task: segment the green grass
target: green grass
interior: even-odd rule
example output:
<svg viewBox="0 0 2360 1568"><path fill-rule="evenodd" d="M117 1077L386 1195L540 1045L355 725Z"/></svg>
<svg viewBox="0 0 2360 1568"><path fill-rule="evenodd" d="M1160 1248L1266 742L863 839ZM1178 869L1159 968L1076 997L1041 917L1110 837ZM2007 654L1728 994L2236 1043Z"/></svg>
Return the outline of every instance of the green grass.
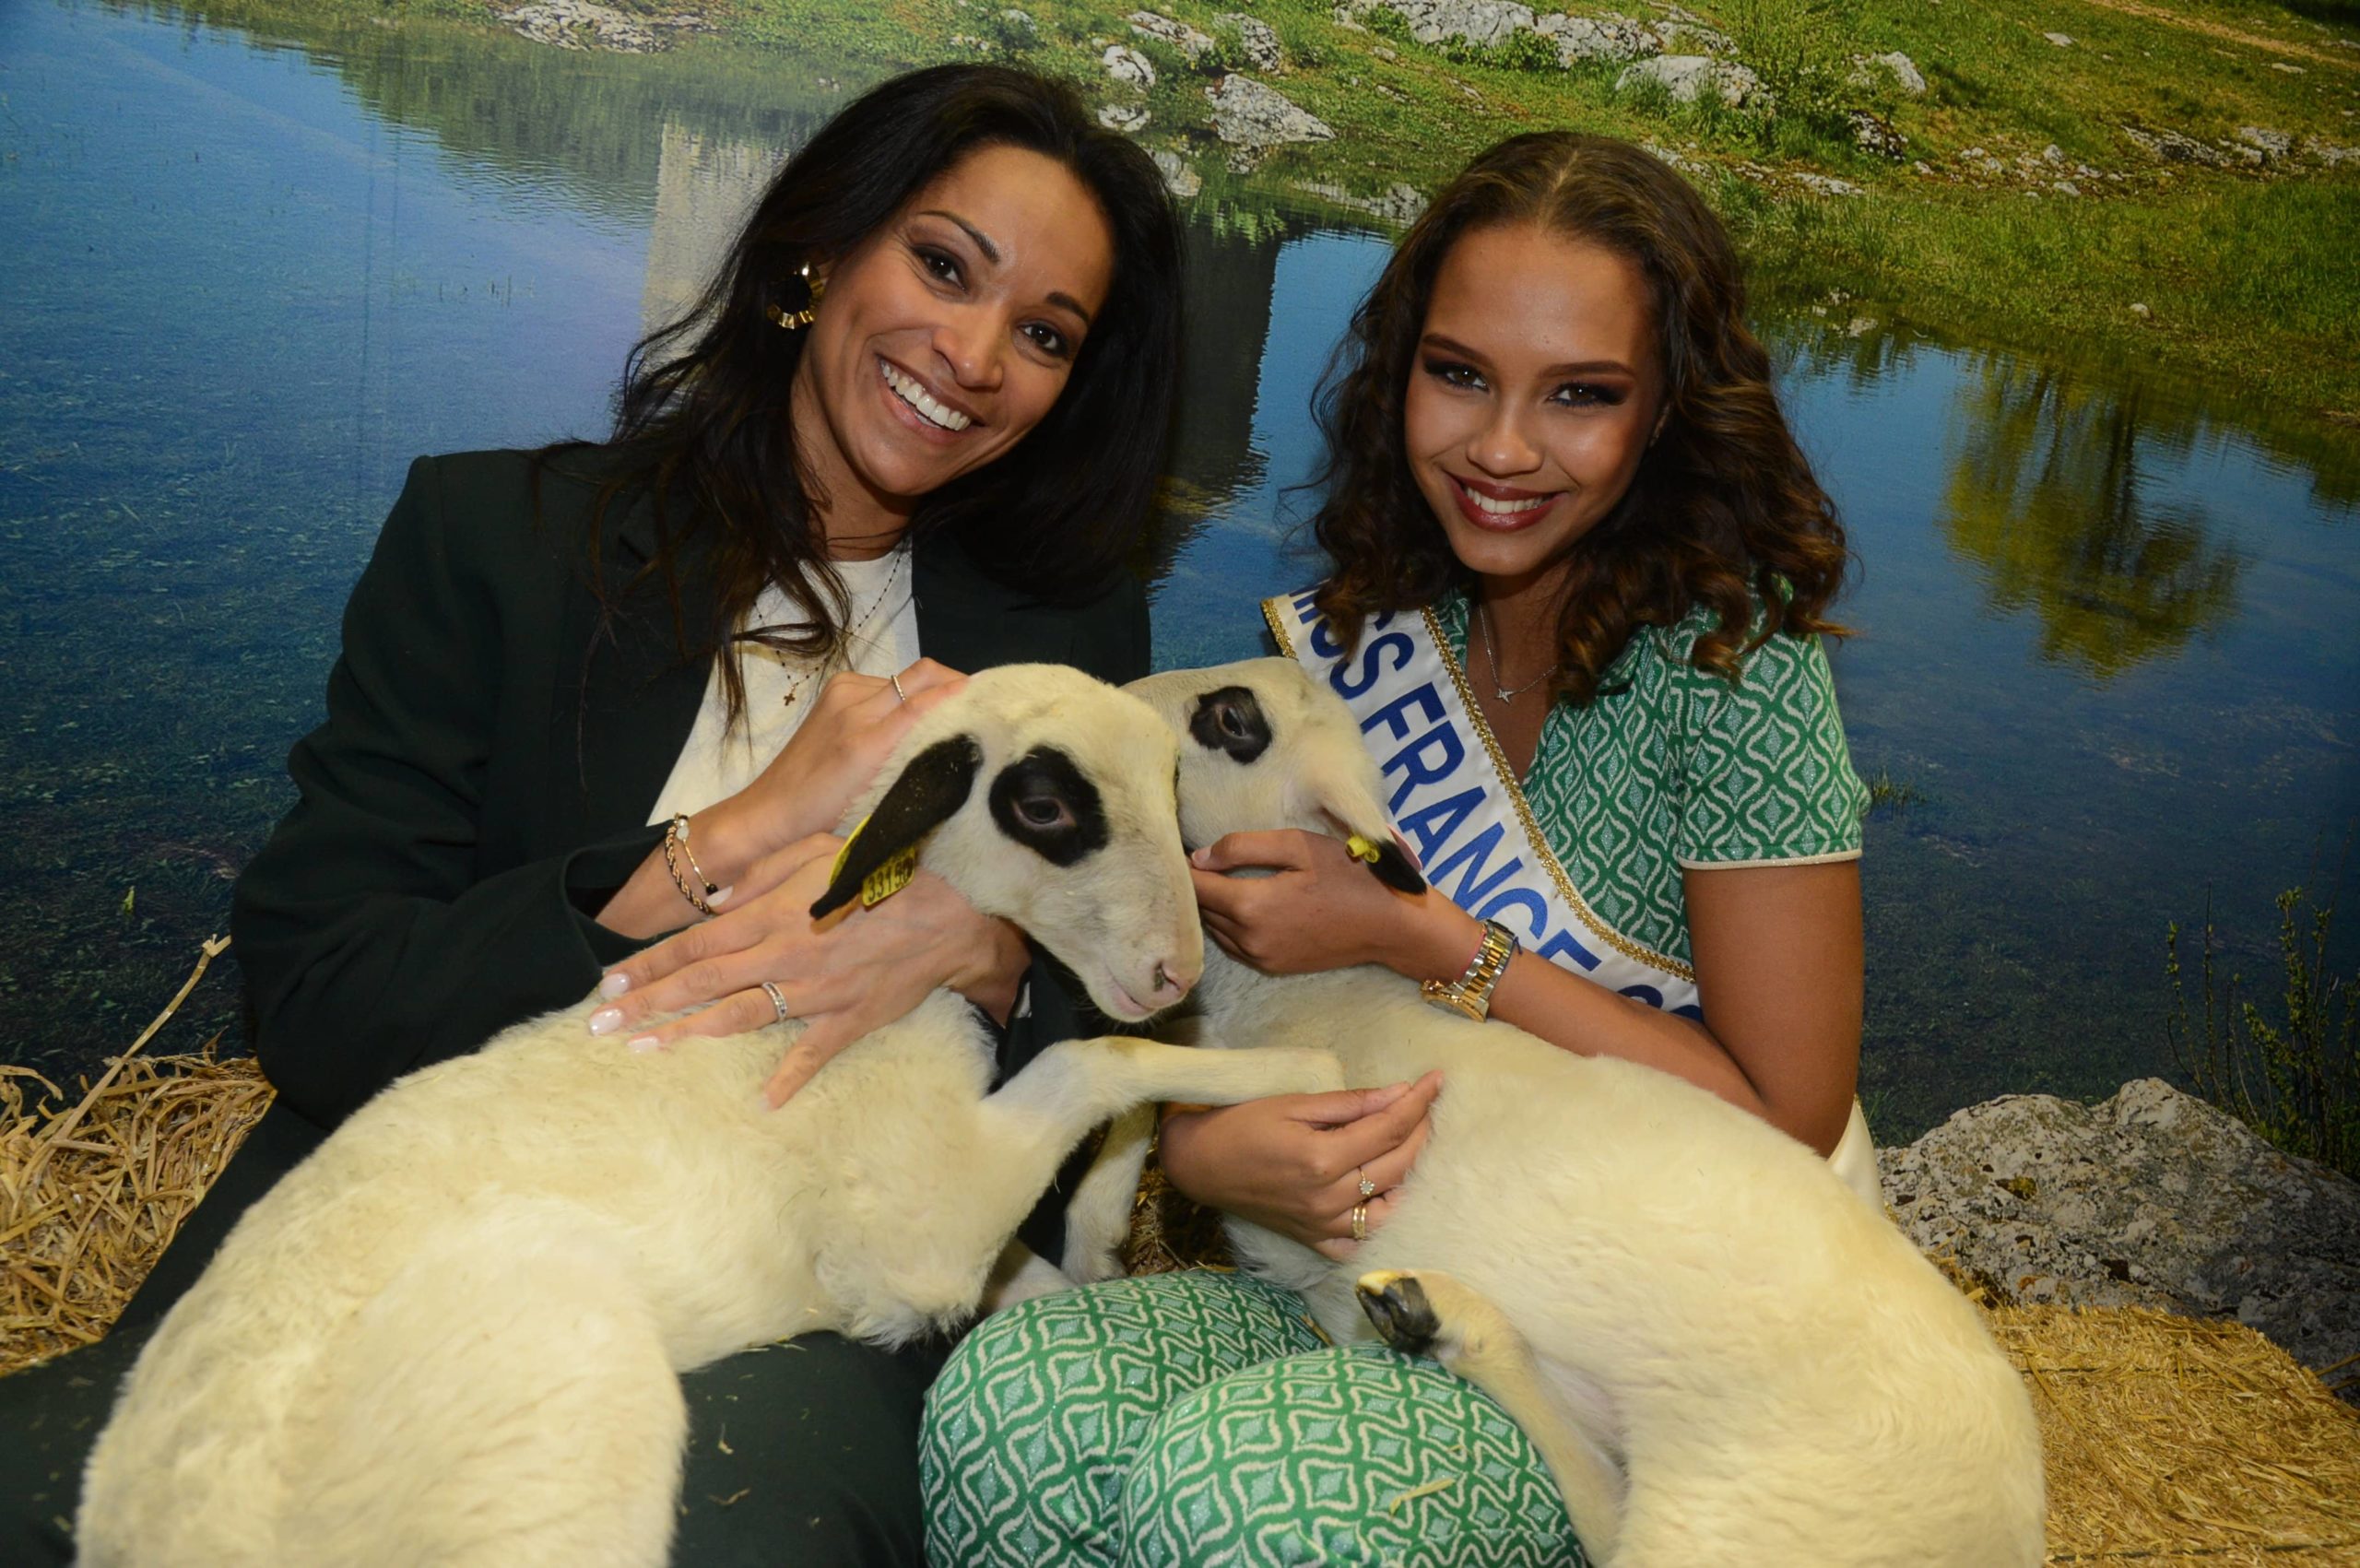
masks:
<svg viewBox="0 0 2360 1568"><path fill-rule="evenodd" d="M1869 810L1873 813L1882 810L1897 812L1926 802L1929 798L1925 792L1910 782L1894 777L1887 769L1881 767L1864 781L1869 794Z"/></svg>
<svg viewBox="0 0 2360 1568"><path fill-rule="evenodd" d="M2360 976L2333 973L2327 958L2333 906L2305 911L2306 894L2297 887L2280 895L2278 945L2283 984L2277 1018L2238 994L2244 978L2233 972L2224 985L2216 985L2215 933L2208 913L2201 932L2199 1027L2189 1022L2176 923L2166 929L2166 972L2175 1007L2168 1029L2176 1057L2201 1095L2246 1124L2277 1148L2360 1178Z"/></svg>
<svg viewBox="0 0 2360 1568"><path fill-rule="evenodd" d="M2081 5L2061 12L2022 0L1720 0L1695 6L1779 96L1775 114L1670 102L1659 92L1615 92L1620 65L1587 62L1565 70L1532 34L1491 48L1413 42L1398 16L1380 9L1346 27L1327 0L1156 0L1156 7L1217 40L1200 61L1129 30L1130 0L1024 0L1032 29L1003 21L1006 0L892 0L873 9L831 0L705 0L702 9L730 35L859 77L946 58L1001 58L1066 77L1108 97L1100 56L1110 41L1139 48L1157 67L1145 143L1184 153L1211 183L1229 155L1211 139L1205 87L1242 60L1223 11L1245 9L1277 30L1291 63L1270 84L1338 130L1334 142L1273 152L1257 190L1225 190L1227 207L1275 211L1277 189L1310 182L1370 197L1402 181L1431 190L1492 141L1523 129L1570 124L1674 149L1732 223L1767 300L1816 298L1839 288L1896 316L1986 347L2117 363L2210 390L2345 444L2360 411L2360 162L2281 171L2156 164L2123 131L2173 129L2212 145L2252 124L2342 146L2360 144L2360 53L2334 41L2360 35L2360 3L2311 0L2299 11L2260 0L2159 0L2182 8L2181 23ZM465 9L489 23L502 0L276 0L280 6L392 17ZM1880 74L1854 81L1851 58L1897 49L1909 53L1929 84L1911 100ZM1849 113L1874 112L1906 138L1902 160L1890 162L1853 145ZM1795 175L1835 174L1867 192L1855 199L1803 195ZM2000 160L1996 176L1961 155L1976 147ZM2076 40L2062 49L2041 36L2057 29ZM2059 194L2054 179L2072 177L2082 195ZM633 9L661 10L668 0L629 0Z"/></svg>
<svg viewBox="0 0 2360 1568"><path fill-rule="evenodd" d="M1395 13L1369 12L1361 30L1340 26L1325 0L1259 0L1254 13L1277 29L1294 65L1273 85L1339 130L1335 143L1274 154L1273 167L1372 195L1398 179L1430 188L1498 136L1540 124L1570 124L1672 147L1693 164L1730 174L1701 181L1729 218L1772 297L1842 288L1917 322L1995 347L2111 361L2236 392L2316 424L2360 415L2360 171L2304 166L2293 174L2157 165L2126 138L2122 127L2178 130L2212 144L2251 124L2345 146L2359 141L2360 52L2338 49L2321 22L2250 0L2209 5L2189 19L2235 37L2083 6L2062 18L2042 9L1927 0L1723 0L1705 11L1780 97L1776 114L1670 103L1659 93L1615 93L1619 65L1585 64L1564 71L1530 34L1504 46L1417 45ZM1125 12L1042 0L1025 62L1095 83L1100 40L1130 41L1157 64L1148 141L1202 154L1208 114L1201 88L1230 64L1226 48L1192 65L1176 49L1130 35ZM1929 91L1911 100L1879 74L1853 83L1851 57L1899 48L1919 64ZM1848 112L1876 112L1908 138L1904 162L1888 163L1852 144ZM939 37L992 14L987 1L904 0L907 18L941 17ZM1162 10L1220 38L1216 15L1243 0L1167 0ZM1799 196L1791 174L1830 172L1869 191L1861 199ZM1957 154L1981 147L2007 166L1997 180L1963 166ZM2083 163L2102 171L2071 197L2052 187ZM2025 171L2016 160L2054 145L2063 164ZM765 15L782 0L739 0L741 16ZM2041 34L2061 27L2077 41L2060 49Z"/></svg>
<svg viewBox="0 0 2360 1568"><path fill-rule="evenodd" d="M2229 179L2089 206L2050 197L1934 195L1914 199L1782 204L1742 194L1732 215L1757 267L1757 289L1809 297L1835 283L1930 325L2008 346L2115 361L2165 375L2192 373L2203 383L2322 416L2360 414L2360 185L2349 177L2317 176L2270 183Z"/></svg>

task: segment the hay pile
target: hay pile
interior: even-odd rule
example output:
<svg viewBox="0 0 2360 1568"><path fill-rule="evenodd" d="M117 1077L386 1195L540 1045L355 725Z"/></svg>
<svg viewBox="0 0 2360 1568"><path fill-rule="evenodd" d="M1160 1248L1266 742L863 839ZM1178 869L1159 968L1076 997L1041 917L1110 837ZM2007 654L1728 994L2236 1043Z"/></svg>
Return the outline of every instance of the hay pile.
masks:
<svg viewBox="0 0 2360 1568"><path fill-rule="evenodd" d="M1997 1341L2024 1374L2042 1424L2049 1491L2048 1562L2207 1568L2312 1568L2360 1564L2360 1417L2264 1337L2236 1323L2176 1317L2149 1310L1999 1307L1978 1300ZM145 1059L128 1052L71 1108L46 1080L24 1068L0 1067L0 1373L99 1338L268 1102L271 1091L248 1060L219 1061L207 1054ZM1156 1180L1141 1192L1127 1258L1140 1273L1220 1256L1218 1223ZM136 1053L180 1005L178 997L132 1051ZM38 1083L48 1101L27 1109L26 1090Z"/></svg>
<svg viewBox="0 0 2360 1568"><path fill-rule="evenodd" d="M2236 1322L2185 1318L2144 1308L2073 1309L2039 1306L1989 1309L1985 1319L2001 1348L2024 1373L2040 1420L2048 1486L2049 1563L2180 1563L2261 1568L2317 1568L2360 1563L2360 1417L2271 1340Z"/></svg>
<svg viewBox="0 0 2360 1568"><path fill-rule="evenodd" d="M218 1060L210 1043L203 1054L149 1058L136 1055L179 1007L228 941L210 941L182 991L134 1044L70 1105L49 1079L28 1068L0 1065L0 1373L100 1339L269 1102L272 1093L250 1060Z"/></svg>

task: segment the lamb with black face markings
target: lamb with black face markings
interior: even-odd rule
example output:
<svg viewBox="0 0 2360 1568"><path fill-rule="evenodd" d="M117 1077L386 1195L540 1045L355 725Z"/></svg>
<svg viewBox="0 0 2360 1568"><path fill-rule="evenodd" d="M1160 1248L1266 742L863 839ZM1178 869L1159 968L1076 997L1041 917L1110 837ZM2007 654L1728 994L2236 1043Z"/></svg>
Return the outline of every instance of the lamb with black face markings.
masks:
<svg viewBox="0 0 2360 1568"><path fill-rule="evenodd" d="M1336 1060L1324 1052L1201 1053L1120 1035L1054 1045L995 1091L993 1043L962 998L938 991L905 1018L856 1042L775 1114L760 1090L800 1025L788 1023L656 1054L583 1048L584 1004L515 1027L471 1055L411 1074L372 1101L250 1211L146 1349L91 1458L77 1529L83 1564L658 1565L668 1557L686 1420L677 1374L746 1347L828 1329L891 1346L970 1317L997 1281L1036 1292L1068 1281L1010 1238L1080 1138L1121 1110L1162 1099L1217 1103L1339 1086ZM1201 973L1202 947L1174 814L1174 737L1146 705L1073 670L1032 665L984 671L914 726L850 821L865 819L815 917L854 899L870 874L909 848L982 911L1014 921L1068 966L1107 1015L1134 1021L1179 998Z"/></svg>
<svg viewBox="0 0 2360 1568"><path fill-rule="evenodd" d="M1205 1045L1334 1050L1351 1084L1373 1087L1445 1072L1430 1137L1387 1220L1344 1264L1233 1218L1227 1232L1242 1267L1304 1294L1321 1327L1338 1342L1375 1338L1436 1359L1492 1393L1534 1440L1598 1568L2027 1568L2043 1561L2044 1482L2037 1429L2026 1392L1967 1303L1885 1218L1802 1144L1702 1089L1638 1064L1563 1051L1497 1020L1480 1023L1424 1005L1414 984L1379 967L1268 977L1210 948L1193 1030ZM1380 776L1350 711L1292 660L1271 659L1152 677L1131 685L1180 737L1179 805L1185 842L1204 844L1233 831L1287 828L1363 838L1380 850L1371 871L1409 890L1424 885L1391 840ZM1068 1234L1104 1248L1120 1238L1152 1113L1119 1122L1068 1211ZM1103 1273L1101 1254L1068 1259L1069 1269Z"/></svg>

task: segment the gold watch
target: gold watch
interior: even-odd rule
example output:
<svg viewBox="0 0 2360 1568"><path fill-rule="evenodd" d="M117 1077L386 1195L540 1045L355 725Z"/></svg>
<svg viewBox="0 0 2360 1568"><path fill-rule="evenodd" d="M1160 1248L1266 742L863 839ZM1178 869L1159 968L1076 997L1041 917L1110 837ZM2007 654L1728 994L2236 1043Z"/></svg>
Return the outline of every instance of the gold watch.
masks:
<svg viewBox="0 0 2360 1568"><path fill-rule="evenodd" d="M1512 932L1500 922L1484 919L1482 938L1476 953L1464 973L1456 981L1427 980L1421 984L1421 996L1429 1004L1457 1012L1481 1023L1488 1017L1492 997L1502 974L1521 946Z"/></svg>

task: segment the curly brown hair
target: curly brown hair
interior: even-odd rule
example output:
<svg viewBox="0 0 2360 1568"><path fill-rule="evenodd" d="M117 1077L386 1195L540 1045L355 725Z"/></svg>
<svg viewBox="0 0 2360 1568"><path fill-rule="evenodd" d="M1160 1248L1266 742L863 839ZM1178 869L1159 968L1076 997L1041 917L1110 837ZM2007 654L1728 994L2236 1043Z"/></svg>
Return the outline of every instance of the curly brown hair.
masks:
<svg viewBox="0 0 2360 1568"><path fill-rule="evenodd" d="M1524 224L1614 251L1639 268L1653 305L1669 416L1623 498L1573 547L1559 620L1555 694L1585 705L1597 695L1600 675L1640 625L1671 625L1701 602L1719 618L1693 651L1693 665L1738 679L1740 656L1776 632L1847 634L1823 616L1850 560L1839 519L1782 417L1764 349L1745 324L1742 270L1724 227L1690 185L1661 160L1622 140L1561 130L1516 136L1488 149L1446 187L1414 225L1360 307L1318 395L1316 413L1328 446L1314 535L1335 566L1316 601L1349 647L1369 614L1421 607L1472 576L1455 558L1414 478L1404 445L1405 399L1436 277L1454 244L1475 230Z"/></svg>

